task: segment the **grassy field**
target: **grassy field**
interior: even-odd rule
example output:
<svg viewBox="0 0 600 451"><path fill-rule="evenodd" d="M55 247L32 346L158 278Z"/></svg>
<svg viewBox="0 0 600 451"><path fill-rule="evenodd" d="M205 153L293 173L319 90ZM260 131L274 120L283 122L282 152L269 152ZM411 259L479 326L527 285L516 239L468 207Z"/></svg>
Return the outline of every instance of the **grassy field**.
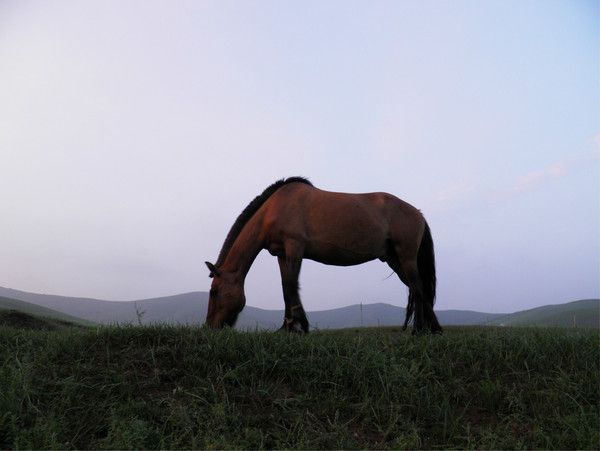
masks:
<svg viewBox="0 0 600 451"><path fill-rule="evenodd" d="M317 332L304 337L260 332L213 331L188 327L133 327L66 328L54 330L23 330L0 326L0 448L435 448L563 448L596 449L600 447L599 331L578 329L448 328L443 336L412 337L393 328Z"/></svg>

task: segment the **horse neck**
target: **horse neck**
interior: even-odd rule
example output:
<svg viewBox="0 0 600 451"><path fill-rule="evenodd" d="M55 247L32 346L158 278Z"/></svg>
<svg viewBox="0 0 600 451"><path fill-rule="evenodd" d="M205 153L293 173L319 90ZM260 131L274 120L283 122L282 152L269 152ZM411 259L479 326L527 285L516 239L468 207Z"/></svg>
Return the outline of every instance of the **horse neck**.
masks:
<svg viewBox="0 0 600 451"><path fill-rule="evenodd" d="M229 251L220 268L224 271L236 274L236 279L242 284L247 274L257 255L263 248L263 239L261 232L262 215L258 211L246 224L242 229Z"/></svg>

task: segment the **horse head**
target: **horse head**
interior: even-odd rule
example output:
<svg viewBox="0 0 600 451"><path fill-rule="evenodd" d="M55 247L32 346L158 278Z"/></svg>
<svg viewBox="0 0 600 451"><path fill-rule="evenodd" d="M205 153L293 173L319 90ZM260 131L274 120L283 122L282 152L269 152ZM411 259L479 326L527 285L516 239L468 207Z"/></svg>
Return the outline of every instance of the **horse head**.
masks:
<svg viewBox="0 0 600 451"><path fill-rule="evenodd" d="M213 278L209 295L208 310L206 320L206 324L213 328L221 328L226 325L233 327L239 314L245 305L245 295L242 281L237 280L234 274L219 270L216 266L209 262L205 262L210 272L209 277Z"/></svg>

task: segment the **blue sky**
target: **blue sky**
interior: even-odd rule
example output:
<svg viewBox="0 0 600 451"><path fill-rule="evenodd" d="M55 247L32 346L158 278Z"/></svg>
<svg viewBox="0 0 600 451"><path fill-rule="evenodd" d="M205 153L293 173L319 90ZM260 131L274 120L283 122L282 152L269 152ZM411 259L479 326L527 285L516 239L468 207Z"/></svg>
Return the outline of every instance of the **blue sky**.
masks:
<svg viewBox="0 0 600 451"><path fill-rule="evenodd" d="M232 221L251 199L274 180L291 175L307 175L319 188L351 192L388 191L422 209L431 226L437 250L440 308L462 308L500 312L600 295L600 3L580 1L176 2L63 1L51 2L5 1L0 4L0 162L0 207L4 214L0 229L0 285L22 290L123 300L208 289L209 281L202 261L215 259ZM406 289L379 261L346 269L305 262L301 279L305 309L314 310L363 302L405 303ZM282 308L277 261L263 252L247 278L247 303L264 308Z"/></svg>

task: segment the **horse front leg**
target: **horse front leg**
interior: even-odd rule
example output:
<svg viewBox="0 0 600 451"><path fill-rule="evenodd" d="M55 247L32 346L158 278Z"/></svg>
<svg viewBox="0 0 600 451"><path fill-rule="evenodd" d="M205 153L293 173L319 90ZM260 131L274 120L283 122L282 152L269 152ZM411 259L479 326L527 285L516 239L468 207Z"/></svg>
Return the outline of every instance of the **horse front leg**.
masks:
<svg viewBox="0 0 600 451"><path fill-rule="evenodd" d="M285 256L278 257L278 261L280 269L285 306L285 311L284 322L280 330L284 330L289 332L304 333L309 333L309 324L299 296L299 285L298 281L302 260L301 255L296 246L287 245Z"/></svg>

